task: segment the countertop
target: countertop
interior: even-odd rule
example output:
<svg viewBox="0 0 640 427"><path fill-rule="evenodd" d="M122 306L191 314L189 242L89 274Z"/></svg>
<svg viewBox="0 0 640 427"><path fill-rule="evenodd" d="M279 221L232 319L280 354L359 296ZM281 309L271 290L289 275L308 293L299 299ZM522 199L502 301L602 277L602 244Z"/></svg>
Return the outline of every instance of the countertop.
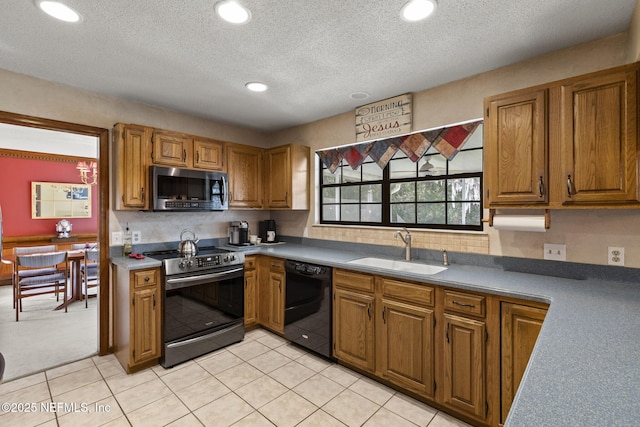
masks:
<svg viewBox="0 0 640 427"><path fill-rule="evenodd" d="M252 247L244 250L245 254L259 254L391 276L458 288L549 303L549 309L505 426L624 426L637 425L640 412L640 305L640 273L635 283L588 278L580 280L506 271L498 268L477 267L451 264L447 270L433 275L423 275L354 265L347 262L369 254L288 243L283 245ZM147 258L140 260L119 257L112 260L118 266L131 269L159 266L160 262Z"/></svg>

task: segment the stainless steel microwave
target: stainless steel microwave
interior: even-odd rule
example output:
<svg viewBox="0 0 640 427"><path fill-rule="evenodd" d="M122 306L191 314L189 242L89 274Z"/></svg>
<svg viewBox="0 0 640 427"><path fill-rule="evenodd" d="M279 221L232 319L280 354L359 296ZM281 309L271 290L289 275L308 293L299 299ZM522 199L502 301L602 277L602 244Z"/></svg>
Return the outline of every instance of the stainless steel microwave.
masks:
<svg viewBox="0 0 640 427"><path fill-rule="evenodd" d="M153 207L154 211L220 211L228 209L228 182L227 173L154 166L150 166L150 179Z"/></svg>

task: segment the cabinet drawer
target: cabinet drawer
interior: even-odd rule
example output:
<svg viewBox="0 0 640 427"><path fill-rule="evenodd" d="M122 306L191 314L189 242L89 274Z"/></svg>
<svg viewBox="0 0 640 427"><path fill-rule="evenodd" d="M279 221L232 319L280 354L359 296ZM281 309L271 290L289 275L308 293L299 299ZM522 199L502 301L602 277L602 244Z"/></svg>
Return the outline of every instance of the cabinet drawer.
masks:
<svg viewBox="0 0 640 427"><path fill-rule="evenodd" d="M346 270L334 269L333 279L335 287L336 286L370 292L374 292L375 286L375 277L372 275Z"/></svg>
<svg viewBox="0 0 640 427"><path fill-rule="evenodd" d="M485 315L485 296L463 293L446 290L444 292L445 296L444 301L445 310L477 316L484 317Z"/></svg>
<svg viewBox="0 0 640 427"><path fill-rule="evenodd" d="M133 283L135 289L155 285L158 283L158 270L143 270L139 271L135 271L132 273L133 277Z"/></svg>
<svg viewBox="0 0 640 427"><path fill-rule="evenodd" d="M245 262L244 266L245 270L255 269L256 267L256 260L254 256L250 256L245 258Z"/></svg>
<svg viewBox="0 0 640 427"><path fill-rule="evenodd" d="M408 282L404 282L392 279L384 278L380 278L382 290L384 296L417 304L433 306L434 302L434 288L430 286L422 285Z"/></svg>
<svg viewBox="0 0 640 427"><path fill-rule="evenodd" d="M284 260L278 259L269 259L269 265L270 271L275 272L284 272Z"/></svg>

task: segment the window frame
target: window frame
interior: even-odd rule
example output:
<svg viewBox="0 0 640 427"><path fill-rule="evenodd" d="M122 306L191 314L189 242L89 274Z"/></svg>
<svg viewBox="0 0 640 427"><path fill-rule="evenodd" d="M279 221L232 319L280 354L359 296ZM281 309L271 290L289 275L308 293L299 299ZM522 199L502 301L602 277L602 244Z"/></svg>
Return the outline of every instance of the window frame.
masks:
<svg viewBox="0 0 640 427"><path fill-rule="evenodd" d="M458 173L449 174L449 165L453 160L446 160L446 173L435 175L417 176L406 178L391 178L390 166L394 160L399 160L406 156L399 150L382 171L382 179L374 181L362 181L362 164L357 170L360 175L360 181L328 184L324 183L324 172L327 168L318 156L319 196L319 211L320 225L347 225L384 227L393 228L403 227L425 229L461 231L483 231L482 219L484 202L483 197L483 171ZM403 223L391 221L391 206L399 202L391 202L391 184L413 183L444 180L444 200L429 202L420 202L416 199L409 203L414 203L414 212L417 220L418 206L422 203L444 203L444 213L445 223ZM324 211L323 190L327 188L337 188L379 184L382 186L381 211L381 222L346 221L340 220L336 221L324 219ZM479 200L449 200L449 194L448 190L449 181L469 178L477 178L479 182L480 193ZM478 224L449 224L449 203L478 203L480 208L480 219ZM344 205L357 205L360 219L363 205L360 195L358 203L343 203L340 199L335 203L329 203L325 205L334 205L338 210ZM459 152L480 151L484 156L484 146L463 149ZM343 160L338 168L352 168ZM427 152L424 157L440 154ZM370 158L363 163L374 163ZM420 162L415 162L416 171ZM417 197L417 189L414 190Z"/></svg>

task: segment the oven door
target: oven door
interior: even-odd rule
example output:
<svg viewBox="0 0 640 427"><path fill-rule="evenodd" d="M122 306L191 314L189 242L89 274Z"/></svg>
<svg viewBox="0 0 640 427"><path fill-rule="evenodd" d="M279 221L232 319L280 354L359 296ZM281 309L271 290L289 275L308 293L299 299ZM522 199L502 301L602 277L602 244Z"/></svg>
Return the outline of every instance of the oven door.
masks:
<svg viewBox="0 0 640 427"><path fill-rule="evenodd" d="M164 344L164 352L161 364L166 368L244 339L244 268L240 266L213 272L170 276L165 278L163 338Z"/></svg>

